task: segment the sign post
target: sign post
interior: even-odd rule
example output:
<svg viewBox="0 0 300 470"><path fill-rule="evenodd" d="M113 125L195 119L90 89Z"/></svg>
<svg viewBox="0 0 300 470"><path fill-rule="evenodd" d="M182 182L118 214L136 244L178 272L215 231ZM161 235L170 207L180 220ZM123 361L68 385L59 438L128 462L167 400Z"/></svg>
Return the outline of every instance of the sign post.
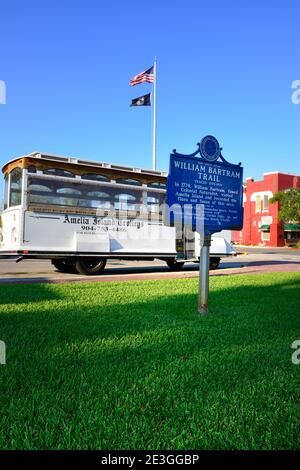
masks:
<svg viewBox="0 0 300 470"><path fill-rule="evenodd" d="M199 285L198 308L198 313L202 315L208 315L208 304L209 282L209 254L211 242L211 236L209 235L204 238L203 243L201 247L200 255L199 272Z"/></svg>
<svg viewBox="0 0 300 470"><path fill-rule="evenodd" d="M209 253L212 234L224 230L240 230L243 225L242 189L243 177L243 169L240 164L232 164L225 160L221 152L222 151L216 138L209 135L201 140L196 151L191 155L178 154L175 149L170 156L170 165L167 186L167 203L169 207L170 219L170 224L179 223L184 227L188 227L192 230L200 233L200 237L203 241L200 253L198 313L205 316L208 312L209 270Z"/></svg>

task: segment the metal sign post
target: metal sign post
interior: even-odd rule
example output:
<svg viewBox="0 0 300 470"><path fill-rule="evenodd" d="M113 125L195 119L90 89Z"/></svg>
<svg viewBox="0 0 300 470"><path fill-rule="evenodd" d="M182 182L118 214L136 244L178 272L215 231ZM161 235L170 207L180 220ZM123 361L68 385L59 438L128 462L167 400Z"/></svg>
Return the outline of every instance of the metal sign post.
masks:
<svg viewBox="0 0 300 470"><path fill-rule="evenodd" d="M199 274L199 285L198 308L198 313L201 315L208 315L208 304L209 282L209 267L210 263L209 260L209 256L211 241L211 236L209 235L204 237L204 241L201 247L200 255Z"/></svg>

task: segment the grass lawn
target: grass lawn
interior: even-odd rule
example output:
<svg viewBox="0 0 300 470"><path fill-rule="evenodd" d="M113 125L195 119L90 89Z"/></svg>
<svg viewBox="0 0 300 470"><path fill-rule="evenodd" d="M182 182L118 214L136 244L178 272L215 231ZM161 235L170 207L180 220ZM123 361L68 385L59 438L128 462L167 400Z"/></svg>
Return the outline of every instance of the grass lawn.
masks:
<svg viewBox="0 0 300 470"><path fill-rule="evenodd" d="M7 365L0 365L0 449L281 449L300 448L300 367L291 363L291 343L300 337L300 275L292 272L258 275L214 276L210 278L210 315L204 318L196 315L197 279L187 279L114 283L78 283L58 285L45 284L0 286L0 339L7 343Z"/></svg>

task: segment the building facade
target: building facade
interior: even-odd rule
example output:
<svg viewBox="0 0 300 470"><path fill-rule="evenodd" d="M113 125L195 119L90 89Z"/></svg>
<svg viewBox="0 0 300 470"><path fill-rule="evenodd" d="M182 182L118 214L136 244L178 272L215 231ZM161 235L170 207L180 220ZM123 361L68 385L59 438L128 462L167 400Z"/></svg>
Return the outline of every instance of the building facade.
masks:
<svg viewBox="0 0 300 470"><path fill-rule="evenodd" d="M276 172L269 173L265 173L262 181L255 181L251 178L247 178L244 184L243 196L244 218L243 229L240 231L232 231L232 241L237 244L279 247L295 243L300 239L300 225L294 223L282 222L278 221L279 203L270 204L269 200L279 191L290 188L296 188L300 189L300 176Z"/></svg>

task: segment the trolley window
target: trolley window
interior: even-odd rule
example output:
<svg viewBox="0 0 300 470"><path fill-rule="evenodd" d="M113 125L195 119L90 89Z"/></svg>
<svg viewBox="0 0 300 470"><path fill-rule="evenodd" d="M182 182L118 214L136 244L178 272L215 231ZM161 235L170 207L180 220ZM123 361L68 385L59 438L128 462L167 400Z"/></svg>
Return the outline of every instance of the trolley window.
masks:
<svg viewBox="0 0 300 470"><path fill-rule="evenodd" d="M147 195L147 207L149 212L160 213L161 213L160 207L165 201L165 194L154 192L148 192Z"/></svg>
<svg viewBox="0 0 300 470"><path fill-rule="evenodd" d="M134 211L138 210L139 201L135 195L131 194L121 193L122 194L117 194L115 197L115 206L114 206L116 210L127 211Z"/></svg>
<svg viewBox="0 0 300 470"><path fill-rule="evenodd" d="M35 174L37 171L36 167L31 165L31 167L30 165L27 169L28 173L30 173Z"/></svg>
<svg viewBox="0 0 300 470"><path fill-rule="evenodd" d="M110 181L109 178L103 175L95 174L92 173L82 174L81 178L84 179L95 181L104 182L108 182Z"/></svg>
<svg viewBox="0 0 300 470"><path fill-rule="evenodd" d="M102 208L110 208L112 201L114 201L115 192L110 188L105 188L105 191L99 190L99 186L88 185L55 180L48 180L32 177L30 177L28 189L29 191L29 202L32 204L41 204L59 206L65 206L79 208L89 208L93 209Z"/></svg>
<svg viewBox="0 0 300 470"><path fill-rule="evenodd" d="M79 195L81 195L82 194L80 190L74 188L68 187L61 187L63 188L58 188L56 192L59 194Z"/></svg>
<svg viewBox="0 0 300 470"><path fill-rule="evenodd" d="M20 168L16 168L11 171L10 176L10 188L9 201L9 205L10 207L18 205L22 204L21 203L22 195L21 197L22 187L22 171Z"/></svg>
<svg viewBox="0 0 300 470"><path fill-rule="evenodd" d="M147 207L149 212L159 213L159 199L157 197L153 197L149 196L147 198Z"/></svg>
<svg viewBox="0 0 300 470"><path fill-rule="evenodd" d="M120 178L115 181L119 184L124 184L137 186L141 186L142 184L141 182L135 179L127 178L128 179Z"/></svg>
<svg viewBox="0 0 300 470"><path fill-rule="evenodd" d="M109 193L100 191L90 191L86 193L89 198L90 198L89 203L91 208L99 208L110 209L111 207L111 196Z"/></svg>
<svg viewBox="0 0 300 470"><path fill-rule="evenodd" d="M49 168L43 170L43 174L50 175L66 177L75 178L75 176L72 172L58 168Z"/></svg>
<svg viewBox="0 0 300 470"><path fill-rule="evenodd" d="M158 182L151 182L153 183L148 183L148 187L162 189L166 189L166 183Z"/></svg>
<svg viewBox="0 0 300 470"><path fill-rule="evenodd" d="M6 173L4 181L4 210L7 209L8 205L8 176Z"/></svg>

